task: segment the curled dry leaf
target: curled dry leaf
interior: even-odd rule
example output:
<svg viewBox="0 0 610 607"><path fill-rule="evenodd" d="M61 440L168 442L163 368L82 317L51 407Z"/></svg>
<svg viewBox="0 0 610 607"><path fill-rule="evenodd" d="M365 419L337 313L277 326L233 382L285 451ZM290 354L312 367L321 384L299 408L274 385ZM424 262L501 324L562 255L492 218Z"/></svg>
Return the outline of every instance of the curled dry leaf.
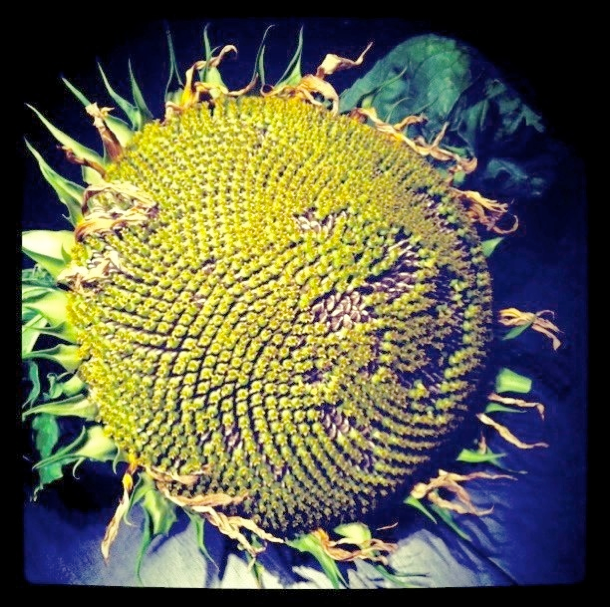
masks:
<svg viewBox="0 0 610 607"><path fill-rule="evenodd" d="M481 413L476 415L481 422L492 427L508 442L521 449L529 449L539 447L548 447L548 444L543 442L539 442L531 444L524 443L516 437L504 426L495 421L483 413Z"/></svg>

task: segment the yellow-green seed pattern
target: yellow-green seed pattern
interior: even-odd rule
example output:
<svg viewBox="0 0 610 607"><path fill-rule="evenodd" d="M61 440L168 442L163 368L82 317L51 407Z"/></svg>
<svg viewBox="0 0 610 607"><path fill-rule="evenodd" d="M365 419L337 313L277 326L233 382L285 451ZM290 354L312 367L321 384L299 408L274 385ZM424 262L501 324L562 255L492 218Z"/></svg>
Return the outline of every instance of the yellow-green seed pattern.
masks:
<svg viewBox="0 0 610 607"><path fill-rule="evenodd" d="M109 229L89 230L74 252L74 264L90 268L110 258L107 274L71 295L70 308L85 358L81 371L109 435L140 463L174 475L200 475L194 484L171 483L171 492L186 497L216 493L247 498L224 511L249 517L266 529L287 534L354 519L376 507L382 498L419 479L416 474L465 422L479 379L490 336L490 279L479 241L464 212L433 167L398 142L347 117L338 117L298 100L247 97L189 109L163 123L149 123L107 173L107 182L130 185L157 205L145 221ZM119 214L125 211L125 199L107 191L90 198L89 207Z"/></svg>

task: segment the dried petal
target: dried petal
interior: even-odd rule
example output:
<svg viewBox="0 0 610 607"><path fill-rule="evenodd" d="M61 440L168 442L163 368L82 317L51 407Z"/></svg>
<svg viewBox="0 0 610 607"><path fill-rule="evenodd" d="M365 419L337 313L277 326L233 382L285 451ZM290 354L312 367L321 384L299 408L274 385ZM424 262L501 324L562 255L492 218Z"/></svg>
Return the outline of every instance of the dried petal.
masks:
<svg viewBox="0 0 610 607"><path fill-rule="evenodd" d="M538 411L542 419L544 420L544 413L545 409L543 404L535 402L530 402L520 399L505 397L499 395L495 393L491 393L487 398L491 401L523 408L536 408Z"/></svg>
<svg viewBox="0 0 610 607"><path fill-rule="evenodd" d="M100 109L96 102L87 106L85 109L88 114L93 117L93 124L98 131L105 149L110 159L115 160L122 155L123 149L115 134L109 129L106 123L106 119L109 113L113 108L104 107Z"/></svg>
<svg viewBox="0 0 610 607"><path fill-rule="evenodd" d="M109 550L117 535L119 526L121 521L129 509L130 501L130 495L133 488L133 475L138 465L133 461L129 466L122 479L123 490L123 494L113 517L107 527L105 533L101 546L101 551L104 559L107 563L109 556Z"/></svg>
<svg viewBox="0 0 610 607"><path fill-rule="evenodd" d="M477 415L477 416L481 422L492 427L508 442L521 449L529 449L537 447L548 447L548 444L543 442L539 442L531 444L524 443L514 436L509 430L486 415L482 413Z"/></svg>
<svg viewBox="0 0 610 607"><path fill-rule="evenodd" d="M514 477L502 474L494 474L483 472L475 472L465 475L461 475L449 472L443 470L439 470L439 476L426 483L417 483L409 495L418 500L427 497L433 503L443 508L448 509L463 514L475 514L480 516L490 513L492 510L478 510L474 505L467 491L458 483L480 478L489 479L505 478L514 480ZM456 503L441 498L437 491L440 487L449 491L455 494L459 501Z"/></svg>
<svg viewBox="0 0 610 607"><path fill-rule="evenodd" d="M322 529L317 529L311 533L317 538L326 554L336 561L348 562L360 559L387 563L387 558L378 552L385 552L389 553L396 550L398 544L388 543L372 538L357 543L351 538L343 538L335 541L331 541L326 531ZM352 544L360 547L356 550L350 550L336 547L341 544Z"/></svg>
<svg viewBox="0 0 610 607"><path fill-rule="evenodd" d="M325 76L330 75L338 71L358 66L362 64L365 55L372 46L373 42L370 42L361 54L356 60L352 60L333 54L327 54L323 61L317 69L315 75L319 78L323 79Z"/></svg>

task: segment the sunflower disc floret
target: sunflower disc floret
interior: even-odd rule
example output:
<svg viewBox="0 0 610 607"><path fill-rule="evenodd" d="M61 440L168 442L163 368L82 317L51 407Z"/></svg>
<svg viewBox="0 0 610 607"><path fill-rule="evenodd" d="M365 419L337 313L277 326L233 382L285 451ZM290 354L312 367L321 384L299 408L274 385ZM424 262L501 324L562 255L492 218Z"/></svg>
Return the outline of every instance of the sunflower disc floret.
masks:
<svg viewBox="0 0 610 607"><path fill-rule="evenodd" d="M72 258L82 278L70 295L69 318L76 327L84 361L79 370L108 434L124 452L162 481L165 492L186 504L201 495L229 495L224 512L247 517L263 528L286 536L345 520L358 520L399 488L413 486L422 470L470 419L491 335L490 279L479 239L460 201L428 163L398 141L346 116L337 116L297 99L252 96L193 106L143 128L104 174L105 186L92 190Z"/></svg>

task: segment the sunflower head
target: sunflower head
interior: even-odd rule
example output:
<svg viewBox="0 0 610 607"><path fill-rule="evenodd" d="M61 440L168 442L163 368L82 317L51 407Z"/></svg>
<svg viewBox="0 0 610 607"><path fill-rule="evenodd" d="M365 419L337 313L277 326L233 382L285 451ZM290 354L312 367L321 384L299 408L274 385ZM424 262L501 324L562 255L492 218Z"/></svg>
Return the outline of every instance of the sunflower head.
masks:
<svg viewBox="0 0 610 607"><path fill-rule="evenodd" d="M196 105L145 127L106 170L103 185L91 189L84 218L77 226L69 309L84 359L80 372L107 432L117 445L160 479L168 493L185 503L209 494L226 494L232 501L225 511L250 517L263 528L288 535L364 515L388 495L411 482L468 418L490 338L490 281L480 244L459 202L432 167L411 150L351 118L338 116L297 99L252 96Z"/></svg>

